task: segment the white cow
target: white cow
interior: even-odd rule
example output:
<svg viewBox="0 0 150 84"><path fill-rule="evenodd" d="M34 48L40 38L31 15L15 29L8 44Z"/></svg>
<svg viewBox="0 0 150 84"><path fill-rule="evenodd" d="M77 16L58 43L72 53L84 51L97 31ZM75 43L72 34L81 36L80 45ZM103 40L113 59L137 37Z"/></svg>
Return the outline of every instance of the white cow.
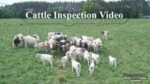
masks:
<svg viewBox="0 0 150 84"><path fill-rule="evenodd" d="M51 65L51 69L53 65L52 60L53 62L53 56L48 54L36 54L36 57L40 59L43 63L44 66L46 62L50 63Z"/></svg>
<svg viewBox="0 0 150 84"><path fill-rule="evenodd" d="M89 67L89 71L90 75L92 75L94 71L95 68L95 64L93 59Z"/></svg>
<svg viewBox="0 0 150 84"><path fill-rule="evenodd" d="M114 65L116 69L116 61L117 59L116 58L111 56L110 54L109 56L109 62L110 66L113 66Z"/></svg>
<svg viewBox="0 0 150 84"><path fill-rule="evenodd" d="M76 55L75 53L76 57L77 58L80 60L82 60L84 52L84 49L80 48L81 47L76 47L75 50Z"/></svg>
<svg viewBox="0 0 150 84"><path fill-rule="evenodd" d="M49 32L48 35L48 39L49 39L53 36L57 35L61 35L63 33L59 32Z"/></svg>
<svg viewBox="0 0 150 84"><path fill-rule="evenodd" d="M94 39L94 37L90 37L88 36L82 35L82 39L86 41L86 42L91 41L95 40Z"/></svg>
<svg viewBox="0 0 150 84"><path fill-rule="evenodd" d="M62 56L62 62L63 70L65 68L67 63L68 63L69 59L69 57L68 56L64 56L63 58Z"/></svg>
<svg viewBox="0 0 150 84"><path fill-rule="evenodd" d="M39 42L41 43L36 43L35 42L34 47L36 51L43 49L46 49L45 43L43 42Z"/></svg>
<svg viewBox="0 0 150 84"><path fill-rule="evenodd" d="M66 57L67 56L71 59L76 59L76 52L74 51L67 51L66 53Z"/></svg>
<svg viewBox="0 0 150 84"><path fill-rule="evenodd" d="M28 44L34 44L39 42L40 41L40 37L37 35L32 35L34 36L26 35L28 36L23 36L23 41L25 45L25 49L26 48Z"/></svg>
<svg viewBox="0 0 150 84"><path fill-rule="evenodd" d="M71 60L72 64L72 73L74 68L75 69L77 74L77 77L80 77L81 69L81 64L74 59Z"/></svg>
<svg viewBox="0 0 150 84"><path fill-rule="evenodd" d="M18 34L16 36L20 39L18 40L22 40L23 34Z"/></svg>
<svg viewBox="0 0 150 84"><path fill-rule="evenodd" d="M103 31L101 32L105 37L107 40L109 33L110 35L110 31Z"/></svg>
<svg viewBox="0 0 150 84"><path fill-rule="evenodd" d="M71 43L74 45L79 47L80 45L80 43L82 39L78 37L74 37L72 38L71 39Z"/></svg>
<svg viewBox="0 0 150 84"><path fill-rule="evenodd" d="M92 45L93 48L95 53L98 53L100 49L101 46L102 48L102 40L100 38L96 38L98 39L93 40Z"/></svg>
<svg viewBox="0 0 150 84"><path fill-rule="evenodd" d="M92 53L91 57L96 63L97 64L98 64L100 60L100 56L98 54Z"/></svg>
<svg viewBox="0 0 150 84"><path fill-rule="evenodd" d="M88 63L88 67L90 65L91 57L91 52L89 52L86 50L85 52L84 50L83 59L86 60Z"/></svg>

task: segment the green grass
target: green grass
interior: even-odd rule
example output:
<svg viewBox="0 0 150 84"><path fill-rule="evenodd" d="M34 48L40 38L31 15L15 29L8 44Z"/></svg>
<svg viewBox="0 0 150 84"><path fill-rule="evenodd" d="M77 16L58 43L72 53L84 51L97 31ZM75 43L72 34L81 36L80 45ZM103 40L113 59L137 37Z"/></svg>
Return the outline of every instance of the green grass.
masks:
<svg viewBox="0 0 150 84"><path fill-rule="evenodd" d="M129 19L127 24L125 19L121 20L102 20L104 19L98 20L68 20L70 21L62 20L42 20L10 19L1 19L0 22L0 84L59 84L59 79L62 78L67 81L67 84L132 84L132 81L128 80L124 80L123 74L127 73L128 74L147 74L150 78L150 20L142 19ZM82 65L81 76L80 78L77 78L75 72L71 73L71 67L69 66L64 70L60 70L59 67L61 64L61 60L62 54L59 53L55 54L54 67L50 69L50 65L43 66L41 62L35 58L36 52L32 47L26 49L21 47L19 48L12 48L11 43L13 36L19 33L26 35L31 34L37 34L41 36L41 40L44 41L47 37L47 32L55 31L62 32L66 34L70 37L75 36L79 36L83 35L92 36L96 38L103 36L99 32L103 30L111 30L111 37L107 40L103 40L104 42L101 53L102 58L92 77L90 77L87 71L88 68L86 63L81 62ZM110 54L117 58L117 68L110 67L108 63L108 56ZM150 84L149 77L147 80L143 80L140 84ZM137 82L133 82L133 84L137 84ZM48 53L50 52L45 52Z"/></svg>

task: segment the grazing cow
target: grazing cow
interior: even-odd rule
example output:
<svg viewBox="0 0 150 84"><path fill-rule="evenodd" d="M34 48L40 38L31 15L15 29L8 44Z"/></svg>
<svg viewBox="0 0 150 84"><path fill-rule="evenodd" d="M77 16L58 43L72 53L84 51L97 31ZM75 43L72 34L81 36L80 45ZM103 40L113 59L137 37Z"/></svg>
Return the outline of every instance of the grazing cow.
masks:
<svg viewBox="0 0 150 84"><path fill-rule="evenodd" d="M62 57L62 62L63 70L65 68L67 63L68 63L69 59L70 58L66 55L67 56Z"/></svg>
<svg viewBox="0 0 150 84"><path fill-rule="evenodd" d="M115 66L116 69L116 58L111 56L110 54L109 58L109 62L110 66Z"/></svg>
<svg viewBox="0 0 150 84"><path fill-rule="evenodd" d="M16 47L23 42L23 35L22 34L18 34L16 35L15 35L12 42L12 46L15 47Z"/></svg>
<svg viewBox="0 0 150 84"><path fill-rule="evenodd" d="M50 63L51 65L51 69L53 65L52 60L53 62L53 56L48 54L36 54L36 57L40 59L43 63L44 66L46 62Z"/></svg>
<svg viewBox="0 0 150 84"><path fill-rule="evenodd" d="M89 71L90 75L92 75L94 71L95 67L94 58L91 62L91 63L89 67Z"/></svg>
<svg viewBox="0 0 150 84"><path fill-rule="evenodd" d="M107 40L109 33L110 35L110 31L103 31L101 32L105 37Z"/></svg>
<svg viewBox="0 0 150 84"><path fill-rule="evenodd" d="M27 46L27 44L33 44L41 42L40 41L40 37L37 35L32 35L34 36L27 35L29 36L23 36L23 41L25 45L25 49Z"/></svg>
<svg viewBox="0 0 150 84"><path fill-rule="evenodd" d="M72 64L72 73L74 68L75 69L77 74L77 77L80 77L81 69L81 64L74 59L71 60Z"/></svg>

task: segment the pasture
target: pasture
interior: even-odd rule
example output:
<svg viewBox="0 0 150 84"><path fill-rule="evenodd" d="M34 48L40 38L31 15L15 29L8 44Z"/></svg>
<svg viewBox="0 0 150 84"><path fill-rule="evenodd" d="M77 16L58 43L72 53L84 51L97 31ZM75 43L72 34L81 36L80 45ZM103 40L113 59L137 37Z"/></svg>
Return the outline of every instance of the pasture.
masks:
<svg viewBox="0 0 150 84"><path fill-rule="evenodd" d="M98 20L68 20L70 21L64 20L41 20L11 19L1 19L0 22L0 84L59 84L59 81L66 81L66 84L130 84L134 83L145 84L150 84L150 79L145 80L138 82L127 80L124 79L124 74L145 74L150 77L150 24L150 20L146 19L129 19L126 23L126 19L120 20L102 20L104 19ZM94 73L92 77L88 74L88 67L86 63L81 62L81 76L77 79L75 71L71 73L71 68L70 64L64 71L60 69L62 53L59 52L54 54L54 64L52 69L49 65L43 66L42 62L38 60L35 56L37 52L35 51L33 47L29 47L25 49L24 47L12 48L11 43L13 36L19 33L26 35L31 34L29 35L37 34L41 37L41 41L45 41L47 38L47 32L62 32L68 35L70 39L72 36L76 36L80 37L82 35L92 36L96 38L103 38L99 31L108 30L112 32L108 40L102 39L104 41L102 49L100 53L101 59L99 64ZM117 58L117 68L110 67L108 63L108 56L111 55ZM50 53L49 51L44 53ZM40 52L43 53L45 52Z"/></svg>

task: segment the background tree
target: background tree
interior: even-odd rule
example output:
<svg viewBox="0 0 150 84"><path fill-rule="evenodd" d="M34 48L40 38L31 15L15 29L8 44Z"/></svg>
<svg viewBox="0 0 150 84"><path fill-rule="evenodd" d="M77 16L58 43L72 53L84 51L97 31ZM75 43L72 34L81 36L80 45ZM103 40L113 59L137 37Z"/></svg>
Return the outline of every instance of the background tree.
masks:
<svg viewBox="0 0 150 84"><path fill-rule="evenodd" d="M89 13L93 13L97 11L99 11L100 6L96 3L95 3L92 1L88 1L84 3L83 7L83 11L85 11Z"/></svg>
<svg viewBox="0 0 150 84"><path fill-rule="evenodd" d="M13 18L14 17L14 13L11 9L7 8L3 7L5 8L0 8L0 18Z"/></svg>
<svg viewBox="0 0 150 84"><path fill-rule="evenodd" d="M150 1L140 0L121 0L114 2L106 2L103 0L89 0L85 2L57 2L53 3L41 2L27 2L15 3L11 5L8 5L4 7L0 7L0 18L25 18L25 14L28 10L32 10L34 12L42 12L44 11L49 12L53 14L54 10L55 11L63 13L78 13L84 11L88 12L89 13L97 13L97 15L101 15L99 13L99 11L113 11L117 13L123 13L125 18L136 18L141 17L146 15L150 15ZM100 18L100 16L97 17Z"/></svg>

